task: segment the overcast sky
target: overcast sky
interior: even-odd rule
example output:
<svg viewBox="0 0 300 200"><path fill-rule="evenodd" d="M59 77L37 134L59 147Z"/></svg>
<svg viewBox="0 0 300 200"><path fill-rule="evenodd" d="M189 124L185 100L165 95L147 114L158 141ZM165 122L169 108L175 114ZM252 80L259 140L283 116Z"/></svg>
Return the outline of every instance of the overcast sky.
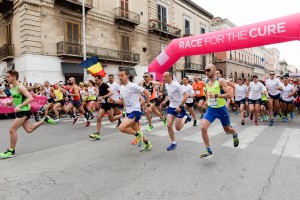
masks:
<svg viewBox="0 0 300 200"><path fill-rule="evenodd" d="M240 26L254 23L275 18L292 14L300 12L300 0L252 0L248 1L226 0L193 0L193 1L216 17L226 18L233 22L235 25ZM300 70L300 41L295 41L284 43L265 46L267 47L276 47L280 52L280 59L284 58L289 65L296 65Z"/></svg>

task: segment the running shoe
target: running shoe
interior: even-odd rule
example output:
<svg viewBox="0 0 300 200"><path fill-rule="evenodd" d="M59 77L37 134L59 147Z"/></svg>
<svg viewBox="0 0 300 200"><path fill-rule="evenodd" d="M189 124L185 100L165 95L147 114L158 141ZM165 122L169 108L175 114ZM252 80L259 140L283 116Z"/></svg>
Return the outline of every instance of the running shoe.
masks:
<svg viewBox="0 0 300 200"><path fill-rule="evenodd" d="M73 124L75 124L78 120L80 118L76 117L75 117L73 121Z"/></svg>
<svg viewBox="0 0 300 200"><path fill-rule="evenodd" d="M274 126L274 120L272 119L271 121L270 119L269 126Z"/></svg>
<svg viewBox="0 0 300 200"><path fill-rule="evenodd" d="M46 116L44 120L45 123L49 123L54 125L55 124L57 123L51 118L47 116Z"/></svg>
<svg viewBox="0 0 300 200"><path fill-rule="evenodd" d="M265 115L265 121L268 121L269 119L268 115Z"/></svg>
<svg viewBox="0 0 300 200"><path fill-rule="evenodd" d="M274 112L273 115L273 117L277 117L278 113L276 112Z"/></svg>
<svg viewBox="0 0 300 200"><path fill-rule="evenodd" d="M207 150L206 149L202 155L200 155L200 158L208 158L213 156L212 152L210 152Z"/></svg>
<svg viewBox="0 0 300 200"><path fill-rule="evenodd" d="M136 138L132 141L132 145L136 145L138 143L138 139Z"/></svg>
<svg viewBox="0 0 300 200"><path fill-rule="evenodd" d="M238 115L238 111L236 109L235 114L236 115Z"/></svg>
<svg viewBox="0 0 300 200"><path fill-rule="evenodd" d="M167 124L167 118L165 116L163 123L164 121L164 125L166 128Z"/></svg>
<svg viewBox="0 0 300 200"><path fill-rule="evenodd" d="M253 123L257 126L258 126L258 122L256 121Z"/></svg>
<svg viewBox="0 0 300 200"><path fill-rule="evenodd" d="M87 120L85 127L91 126L90 125L90 123L92 122L88 121Z"/></svg>
<svg viewBox="0 0 300 200"><path fill-rule="evenodd" d="M122 112L123 117L126 117L127 116L125 111Z"/></svg>
<svg viewBox="0 0 300 200"><path fill-rule="evenodd" d="M177 146L177 144L171 143L171 145L167 148L167 152L168 151L174 150Z"/></svg>
<svg viewBox="0 0 300 200"><path fill-rule="evenodd" d="M153 130L153 125L149 125L147 129L145 129L149 132Z"/></svg>
<svg viewBox="0 0 300 200"><path fill-rule="evenodd" d="M61 119L58 118L54 119L54 123L55 121L56 123L60 121L60 120Z"/></svg>
<svg viewBox="0 0 300 200"><path fill-rule="evenodd" d="M144 144L143 150L142 148L140 151L140 152L144 152L148 151L152 149L152 145L150 141L148 141L148 144Z"/></svg>
<svg viewBox="0 0 300 200"><path fill-rule="evenodd" d="M241 122L241 125L245 125L245 121L243 119Z"/></svg>
<svg viewBox="0 0 300 200"><path fill-rule="evenodd" d="M294 119L294 115L295 116L293 112L291 112L290 115L291 119Z"/></svg>
<svg viewBox="0 0 300 200"><path fill-rule="evenodd" d="M261 116L260 122L263 122L264 120L263 116L262 118Z"/></svg>
<svg viewBox="0 0 300 200"><path fill-rule="evenodd" d="M189 114L186 114L187 118L186 117L185 125L188 121L189 123L192 119Z"/></svg>
<svg viewBox="0 0 300 200"><path fill-rule="evenodd" d="M284 117L283 120L283 122L288 122L288 117Z"/></svg>
<svg viewBox="0 0 300 200"><path fill-rule="evenodd" d="M234 136L233 134L233 141L234 147L238 147L239 143L238 135L237 132Z"/></svg>
<svg viewBox="0 0 300 200"><path fill-rule="evenodd" d="M250 114L250 120L253 120L253 114Z"/></svg>
<svg viewBox="0 0 300 200"><path fill-rule="evenodd" d="M90 120L94 119L94 116L91 112L90 116Z"/></svg>
<svg viewBox="0 0 300 200"><path fill-rule="evenodd" d="M281 120L285 118L283 117L285 116L281 115L279 116L279 120Z"/></svg>
<svg viewBox="0 0 300 200"><path fill-rule="evenodd" d="M136 133L138 133L138 137L137 135L136 137L138 141L137 145L138 145L139 148L142 144L143 142L143 132L139 131Z"/></svg>
<svg viewBox="0 0 300 200"><path fill-rule="evenodd" d="M13 148L12 151L9 147L5 152L1 153L0 154L0 158L4 159L14 157L15 155L15 151Z"/></svg>
<svg viewBox="0 0 300 200"><path fill-rule="evenodd" d="M100 134L98 133L92 133L94 134L90 134L89 137L97 140L100 140Z"/></svg>
<svg viewBox="0 0 300 200"><path fill-rule="evenodd" d="M193 126L197 126L197 120L194 120L194 122Z"/></svg>

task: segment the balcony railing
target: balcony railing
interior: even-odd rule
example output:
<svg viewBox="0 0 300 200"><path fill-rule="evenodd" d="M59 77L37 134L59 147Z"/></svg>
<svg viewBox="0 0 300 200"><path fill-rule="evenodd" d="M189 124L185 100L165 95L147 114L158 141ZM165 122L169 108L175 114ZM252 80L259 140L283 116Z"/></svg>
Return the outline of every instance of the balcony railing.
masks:
<svg viewBox="0 0 300 200"><path fill-rule="evenodd" d="M101 60L117 62L123 63L127 63L136 64L140 62L140 54L132 53L121 51L110 49L87 45L86 47L87 51L87 57L91 57L97 55L98 55L99 59ZM63 41L57 43L57 54L60 56L81 57L83 56L81 44L68 43Z"/></svg>
<svg viewBox="0 0 300 200"><path fill-rule="evenodd" d="M188 37L193 36L191 33L184 33L182 37Z"/></svg>
<svg viewBox="0 0 300 200"><path fill-rule="evenodd" d="M203 70L204 70L204 65L200 64L192 63L185 63L185 65L186 69L195 70L200 70L198 71Z"/></svg>
<svg viewBox="0 0 300 200"><path fill-rule="evenodd" d="M102 60L128 63L134 63L136 64L140 62L140 54L132 53L121 51L110 49L92 46L87 46L87 56L91 56L98 55L99 59L103 59Z"/></svg>
<svg viewBox="0 0 300 200"><path fill-rule="evenodd" d="M150 20L149 21L149 31L152 32L157 32L161 34L165 34L167 36L174 38L179 38L181 35L181 30L168 24L165 24L156 19L152 19Z"/></svg>
<svg viewBox="0 0 300 200"><path fill-rule="evenodd" d="M140 24L140 15L136 13L131 11L127 11L123 9L120 7L114 9L114 16L115 20L121 23L127 22L128 23L135 26Z"/></svg>
<svg viewBox="0 0 300 200"><path fill-rule="evenodd" d="M253 64L252 66L257 68L264 69L265 69L265 67L257 64Z"/></svg>
<svg viewBox="0 0 300 200"><path fill-rule="evenodd" d="M62 41L57 43L57 54L60 55L77 56L82 56L82 49L81 44L75 43L70 43Z"/></svg>
<svg viewBox="0 0 300 200"><path fill-rule="evenodd" d="M4 46L0 47L0 60L4 60L2 61L9 59L14 58L14 45L10 44L6 45L2 45Z"/></svg>
<svg viewBox="0 0 300 200"><path fill-rule="evenodd" d="M76 5L76 7L81 8L82 6L82 0L55 0L56 3L61 5L64 6L71 7L69 6ZM93 0L85 0L85 5L84 5L86 9L92 9L93 7Z"/></svg>

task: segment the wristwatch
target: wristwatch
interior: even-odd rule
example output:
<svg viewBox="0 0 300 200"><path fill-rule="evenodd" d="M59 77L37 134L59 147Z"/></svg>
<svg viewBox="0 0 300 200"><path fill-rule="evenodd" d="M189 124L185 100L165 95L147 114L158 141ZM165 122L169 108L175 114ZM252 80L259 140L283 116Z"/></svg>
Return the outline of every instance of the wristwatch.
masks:
<svg viewBox="0 0 300 200"><path fill-rule="evenodd" d="M215 98L218 98L218 94L215 94Z"/></svg>

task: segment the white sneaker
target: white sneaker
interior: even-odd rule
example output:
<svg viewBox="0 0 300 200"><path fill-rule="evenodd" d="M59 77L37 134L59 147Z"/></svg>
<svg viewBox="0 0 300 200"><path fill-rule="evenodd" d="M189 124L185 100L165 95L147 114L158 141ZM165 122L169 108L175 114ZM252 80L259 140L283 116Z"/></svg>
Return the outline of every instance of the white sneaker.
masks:
<svg viewBox="0 0 300 200"><path fill-rule="evenodd" d="M142 126L143 125L145 124L145 116L142 116L141 119Z"/></svg>

